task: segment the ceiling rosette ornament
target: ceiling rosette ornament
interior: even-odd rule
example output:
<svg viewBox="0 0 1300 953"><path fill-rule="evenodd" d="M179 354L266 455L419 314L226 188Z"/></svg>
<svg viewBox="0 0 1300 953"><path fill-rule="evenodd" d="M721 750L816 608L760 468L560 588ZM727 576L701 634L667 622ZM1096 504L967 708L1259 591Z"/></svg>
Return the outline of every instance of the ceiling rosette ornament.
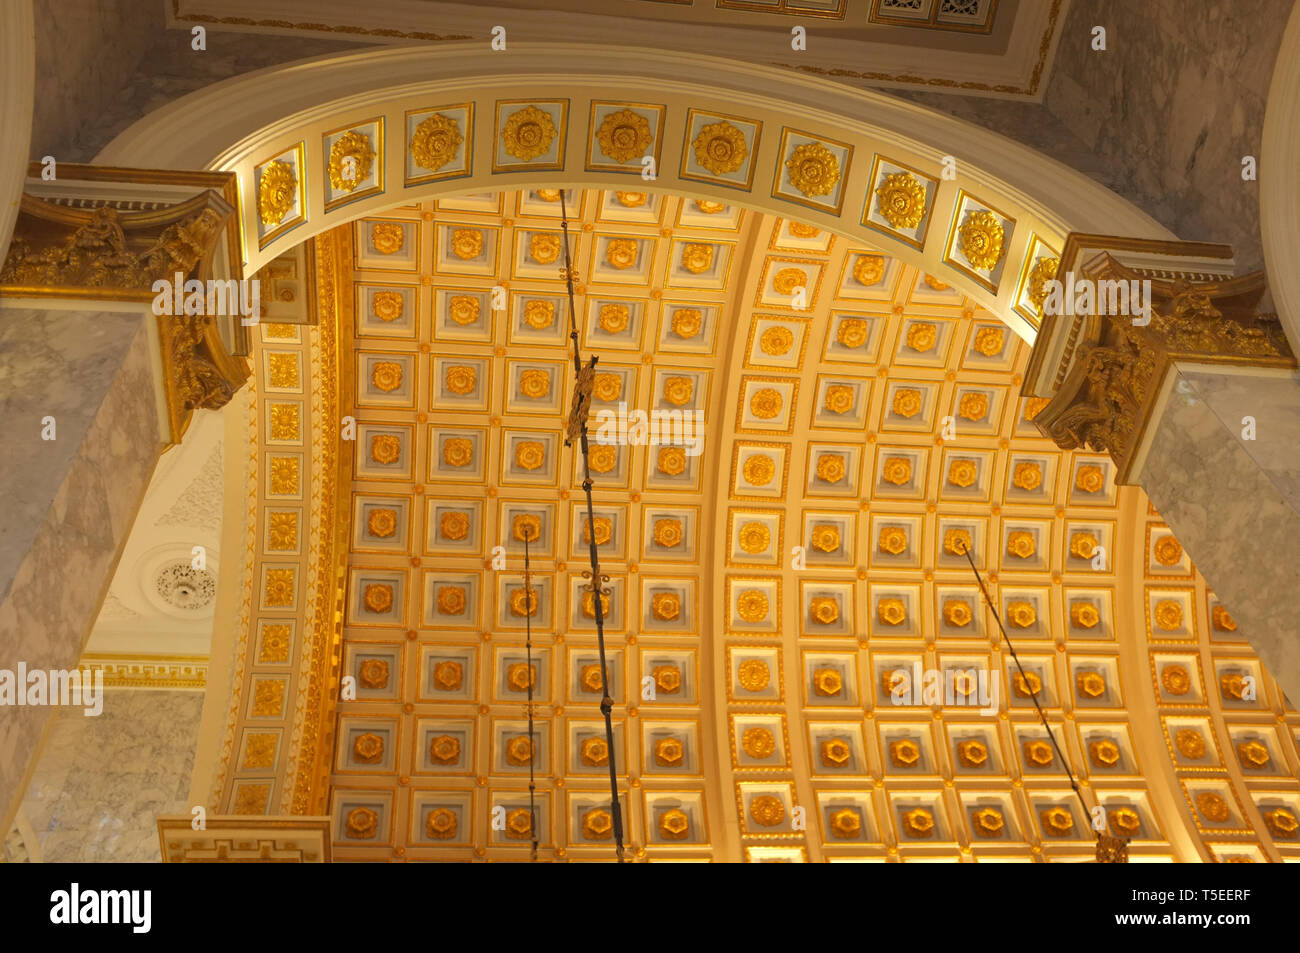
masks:
<svg viewBox="0 0 1300 953"><path fill-rule="evenodd" d="M959 233L962 253L972 265L979 269L988 270L994 269L1002 256L1005 229L994 214L986 210L972 211L960 228Z"/></svg>
<svg viewBox="0 0 1300 953"><path fill-rule="evenodd" d="M805 196L812 197L830 194L840 180L841 174L839 159L821 143L811 142L799 145L793 152L785 164L792 185Z"/></svg>
<svg viewBox="0 0 1300 953"><path fill-rule="evenodd" d="M435 171L452 161L464 140L456 118L440 114L435 114L420 122L413 132L409 146L409 151L416 164L431 171Z"/></svg>
<svg viewBox="0 0 1300 953"><path fill-rule="evenodd" d="M328 165L328 175L332 189L352 192L369 176L376 154L369 137L360 132L354 130L346 133L335 141L331 147Z"/></svg>
<svg viewBox="0 0 1300 953"><path fill-rule="evenodd" d="M503 144L507 153L525 162L530 161L546 153L554 140L557 132L554 122L548 113L533 104L511 114L501 132Z"/></svg>
<svg viewBox="0 0 1300 953"><path fill-rule="evenodd" d="M881 215L896 229L910 229L916 227L924 216L926 191L922 183L909 173L901 172L887 175L876 191Z"/></svg>
<svg viewBox="0 0 1300 953"><path fill-rule="evenodd" d="M597 131L596 136L602 153L617 162L624 163L643 155L653 141L648 118L628 108L606 115Z"/></svg>
<svg viewBox="0 0 1300 953"><path fill-rule="evenodd" d="M744 134L739 128L725 121L704 125L693 142L693 148L697 163L712 174L720 176L735 172L740 168L749 153Z"/></svg>
<svg viewBox="0 0 1300 953"><path fill-rule="evenodd" d="M264 225L273 226L282 221L293 207L296 197L298 178L293 166L289 163L277 160L264 167L258 179L258 193L257 200L259 216Z"/></svg>

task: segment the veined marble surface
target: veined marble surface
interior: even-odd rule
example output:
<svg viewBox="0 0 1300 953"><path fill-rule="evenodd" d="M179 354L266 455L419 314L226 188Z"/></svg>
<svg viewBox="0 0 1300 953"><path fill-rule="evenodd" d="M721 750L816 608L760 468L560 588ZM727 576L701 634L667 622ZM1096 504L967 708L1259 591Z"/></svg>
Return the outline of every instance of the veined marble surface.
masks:
<svg viewBox="0 0 1300 953"><path fill-rule="evenodd" d="M75 667L160 452L149 339L144 315L6 310L0 311L0 434L6 451L0 455L0 494L5 501L0 560L9 577L0 576L0 669L16 671L20 660L31 669L69 669ZM0 820L8 820L21 794L20 787L51 711L49 707L0 707ZM57 440L41 440L41 417L56 416Z"/></svg>
<svg viewBox="0 0 1300 953"><path fill-rule="evenodd" d="M158 814L189 814L187 799L203 699L202 692L108 690L101 716L88 718L75 709L59 709L50 725L46 744L23 801L23 811L34 829L43 862L157 862L161 860L156 823Z"/></svg>
<svg viewBox="0 0 1300 953"><path fill-rule="evenodd" d="M1265 665L1291 699L1300 701L1300 638L1296 634L1296 622L1300 617L1300 516L1287 494L1274 483L1273 474L1248 453L1240 437L1240 420L1230 429L1202 397L1201 387L1224 407L1232 406L1233 387L1194 379L1176 381L1137 479L1210 586L1238 624L1238 632L1248 639ZM1262 458L1283 461L1288 451L1280 442ZM1283 407L1265 420L1284 420ZM1290 464L1294 467L1300 454L1290 449ZM1296 410L1292 391L1290 414Z"/></svg>

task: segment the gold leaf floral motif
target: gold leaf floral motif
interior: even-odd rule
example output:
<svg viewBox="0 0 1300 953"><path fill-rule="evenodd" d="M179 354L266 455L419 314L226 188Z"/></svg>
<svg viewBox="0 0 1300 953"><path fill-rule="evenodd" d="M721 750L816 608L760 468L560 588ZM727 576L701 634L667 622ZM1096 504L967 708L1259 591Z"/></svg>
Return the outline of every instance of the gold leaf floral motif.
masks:
<svg viewBox="0 0 1300 953"><path fill-rule="evenodd" d="M380 361L372 365L371 383L381 391L391 392L401 387L403 378L402 364L388 361Z"/></svg>
<svg viewBox="0 0 1300 953"><path fill-rule="evenodd" d="M1196 795L1195 802L1197 809L1207 820L1217 823L1222 823L1228 821L1231 815L1227 801L1220 795L1214 792L1205 791Z"/></svg>
<svg viewBox="0 0 1300 953"><path fill-rule="evenodd" d="M988 750L986 745L978 739L969 739L959 743L958 748L959 760L964 766L978 768L985 764L988 759Z"/></svg>
<svg viewBox="0 0 1300 953"><path fill-rule="evenodd" d="M679 618L681 610L681 603L680 596L674 592L660 592L653 594L651 601L652 612L656 619L663 621L672 621Z"/></svg>
<svg viewBox="0 0 1300 953"><path fill-rule="evenodd" d="M453 365L447 367L444 378L446 389L452 393L462 396L470 394L477 388L477 375L476 370L473 366L463 365Z"/></svg>
<svg viewBox="0 0 1300 953"><path fill-rule="evenodd" d="M840 180L841 174L838 157L820 143L808 142L796 147L786 162L786 167L792 186L806 196L811 197L830 194Z"/></svg>
<svg viewBox="0 0 1300 953"><path fill-rule="evenodd" d="M521 662L509 665L507 669L507 684L512 691L521 692L527 692L530 686L535 690L537 685L537 666ZM522 588L516 592L523 592Z"/></svg>
<svg viewBox="0 0 1300 953"><path fill-rule="evenodd" d="M780 392L772 388L760 388L752 394L749 404L751 413L759 419L769 420L778 416L781 412L784 402Z"/></svg>
<svg viewBox="0 0 1300 953"><path fill-rule="evenodd" d="M353 839L373 839L376 835L378 830L379 814L371 808L359 807L353 809L347 814L345 823L346 835Z"/></svg>
<svg viewBox="0 0 1300 953"><path fill-rule="evenodd" d="M816 466L816 474L819 480L829 483L837 483L843 480L846 474L846 468L844 458L836 454L820 454Z"/></svg>
<svg viewBox="0 0 1300 953"><path fill-rule="evenodd" d="M722 176L735 172L740 168L749 153L744 134L739 128L725 121L703 125L692 144L696 161L700 166L716 176Z"/></svg>
<svg viewBox="0 0 1300 953"><path fill-rule="evenodd" d="M1211 615L1213 627L1217 630L1222 631L1235 631L1237 628L1235 621L1228 612L1222 605L1214 605Z"/></svg>
<svg viewBox="0 0 1300 953"><path fill-rule="evenodd" d="M290 637L290 628L288 624L267 624L262 627L261 647L259 655L259 662L266 663L276 663L288 661Z"/></svg>
<svg viewBox="0 0 1300 953"><path fill-rule="evenodd" d="M978 210L970 213L959 230L959 234L962 253L975 268L989 270L995 268L1002 255L1005 231L1003 226L991 212L984 210Z"/></svg>
<svg viewBox="0 0 1300 953"><path fill-rule="evenodd" d="M740 593L736 601L736 607L737 613L744 622L755 623L762 621L767 617L769 609L769 602L767 597L761 590L751 589Z"/></svg>
<svg viewBox="0 0 1300 953"><path fill-rule="evenodd" d="M292 164L277 160L264 167L258 178L258 195L257 200L259 216L263 225L273 226L281 222L289 213L297 199L298 178Z"/></svg>
<svg viewBox="0 0 1300 953"><path fill-rule="evenodd" d="M446 615L460 615L464 613L467 603L466 588L459 586L443 586L438 589L437 600L437 606L440 613Z"/></svg>
<svg viewBox="0 0 1300 953"><path fill-rule="evenodd" d="M540 200L554 203L560 200L560 189L538 189L535 194Z"/></svg>
<svg viewBox="0 0 1300 953"><path fill-rule="evenodd" d="M659 691L669 694L675 694L679 692L682 684L681 670L676 665L662 665L654 667L651 674Z"/></svg>
<svg viewBox="0 0 1300 953"><path fill-rule="evenodd" d="M370 510L367 519L367 527L370 535L379 538L389 538L395 535L397 524L397 514L394 509L384 508L375 508Z"/></svg>
<svg viewBox="0 0 1300 953"><path fill-rule="evenodd" d="M686 452L680 447L668 446L660 448L657 457L656 466L658 471L668 476L676 476L681 474L685 471L687 463Z"/></svg>
<svg viewBox="0 0 1300 953"><path fill-rule="evenodd" d="M837 551L840 544L840 532L838 526L834 524L814 524L811 533L811 543L814 548L822 552L829 553Z"/></svg>
<svg viewBox="0 0 1300 953"><path fill-rule="evenodd" d="M642 207L648 202L648 194L644 192L624 191L615 191L616 200L623 206L629 208L637 208Z"/></svg>
<svg viewBox="0 0 1300 953"><path fill-rule="evenodd" d="M450 735L441 735L432 739L430 743L430 761L441 764L454 764L460 759L461 745L458 737Z"/></svg>
<svg viewBox="0 0 1300 953"><path fill-rule="evenodd" d="M540 330L551 327L554 323L556 310L554 302L537 299L530 299L525 302L524 311L524 321L532 328Z"/></svg>
<svg viewBox="0 0 1300 953"><path fill-rule="evenodd" d="M1188 728L1178 729L1175 735L1175 745L1181 754L1190 759L1199 759L1204 757L1206 753L1206 746L1204 738L1198 731Z"/></svg>
<svg viewBox="0 0 1300 953"><path fill-rule="evenodd" d="M775 474L775 462L772 457L762 454L752 454L746 458L742 471L744 478L751 486L765 486L771 482Z"/></svg>
<svg viewBox="0 0 1300 953"><path fill-rule="evenodd" d="M1088 493L1096 493L1101 491L1104 486L1104 472L1100 466L1092 465L1079 466L1076 474L1075 487L1080 491Z"/></svg>
<svg viewBox="0 0 1300 953"><path fill-rule="evenodd" d="M457 836L458 822L457 815L451 810L446 808L435 808L427 815L425 827L426 838L437 840L453 839Z"/></svg>
<svg viewBox="0 0 1300 953"><path fill-rule="evenodd" d="M478 297L469 295L457 295L451 297L448 304L448 316L458 325L465 326L473 324L478 320L480 313L480 301Z"/></svg>
<svg viewBox="0 0 1300 953"><path fill-rule="evenodd" d="M908 546L906 529L898 527L887 527L881 530L878 540L878 547L881 552L890 555L899 555L905 552Z"/></svg>
<svg viewBox="0 0 1300 953"><path fill-rule="evenodd" d="M934 829L934 818L930 811L920 806L904 813L903 818L904 829L908 836L915 838L922 838L929 837Z"/></svg>
<svg viewBox="0 0 1300 953"><path fill-rule="evenodd" d="M472 463L474 445L472 439L459 437L450 437L444 441L442 451L442 458L445 465L458 468L468 466Z"/></svg>
<svg viewBox="0 0 1300 953"><path fill-rule="evenodd" d="M791 267L778 270L773 279L773 288L776 293L782 295L790 295L798 288L807 288L808 276L802 269Z"/></svg>
<svg viewBox="0 0 1300 953"><path fill-rule="evenodd" d="M684 245L681 258L681 263L684 268L693 274L701 274L707 271L712 267L714 256L714 246L706 243L689 243Z"/></svg>
<svg viewBox="0 0 1300 953"><path fill-rule="evenodd" d="M1070 610L1071 623L1074 627L1084 629L1094 628L1100 621L1100 612L1092 602L1079 601L1072 603Z"/></svg>
<svg viewBox="0 0 1300 953"><path fill-rule="evenodd" d="M846 766L852 756L852 750L846 739L840 738L830 738L822 741L820 745L820 756L824 766L836 768Z"/></svg>
<svg viewBox="0 0 1300 953"><path fill-rule="evenodd" d="M484 236L482 230L465 228L459 228L452 231L451 246L454 255L463 260L472 260L479 257L482 253L484 245Z"/></svg>
<svg viewBox="0 0 1300 953"><path fill-rule="evenodd" d="M922 396L920 390L909 388L900 388L895 391L892 404L894 414L906 418L914 417L920 412L922 404Z"/></svg>
<svg viewBox="0 0 1300 953"><path fill-rule="evenodd" d="M910 457L887 457L882 467L882 477L886 482L899 486L906 485L911 479L912 466Z"/></svg>
<svg viewBox="0 0 1300 953"><path fill-rule="evenodd" d="M1169 664L1162 669L1160 677L1162 686L1168 694L1178 696L1186 695L1191 689L1191 677L1186 667L1175 664Z"/></svg>
<svg viewBox="0 0 1300 953"><path fill-rule="evenodd" d="M766 354L773 356L779 356L788 353L794 344L794 335L791 330L783 326L778 325L770 327L764 331L760 338L760 349Z"/></svg>
<svg viewBox="0 0 1300 953"><path fill-rule="evenodd" d="M590 737L583 740L580 746L581 759L585 765L597 767L606 765L608 761L608 743L602 738Z"/></svg>
<svg viewBox="0 0 1300 953"><path fill-rule="evenodd" d="M925 284L933 290L941 292L948 290L949 286L932 275L926 274L923 279Z"/></svg>
<svg viewBox="0 0 1300 953"><path fill-rule="evenodd" d="M1002 814L998 809L991 807L985 807L973 812L972 818L979 833L986 837L998 837L1005 826Z"/></svg>
<svg viewBox="0 0 1300 953"><path fill-rule="evenodd" d="M549 150L557 132L555 124L550 114L534 105L530 105L511 114L500 132L506 153L526 162L546 154Z"/></svg>
<svg viewBox="0 0 1300 953"><path fill-rule="evenodd" d="M973 346L978 353L991 357L1001 354L1004 346L1005 336L1002 328L993 326L979 327L974 337Z"/></svg>
<svg viewBox="0 0 1300 953"><path fill-rule="evenodd" d="M369 732L358 735L353 744L353 755L356 762L366 764L373 764L378 763L382 760L384 752L384 740L380 735Z"/></svg>
<svg viewBox="0 0 1300 953"><path fill-rule="evenodd" d="M686 840L689 834L689 819L687 814L682 810L674 808L662 812L659 817L658 828L661 836L666 840Z"/></svg>
<svg viewBox="0 0 1300 953"><path fill-rule="evenodd" d="M903 624L906 620L906 606L902 599L894 598L881 598L877 604L877 618L883 625L897 626Z"/></svg>
<svg viewBox="0 0 1300 953"><path fill-rule="evenodd" d="M1289 809L1282 807L1277 807L1264 813L1264 818L1270 832L1275 837L1285 839L1293 839L1300 828L1300 819Z"/></svg>
<svg viewBox="0 0 1300 953"><path fill-rule="evenodd" d="M750 658L740 663L737 670L737 679L739 683L746 691L755 692L761 691L767 687L770 681L770 671L767 663L760 659Z"/></svg>
<svg viewBox="0 0 1300 953"><path fill-rule="evenodd" d="M405 230L403 226L395 222L380 222L372 225L371 232L371 242L376 251L384 255L392 255L402 250L405 238Z"/></svg>
<svg viewBox="0 0 1300 953"><path fill-rule="evenodd" d="M868 336L868 325L865 320L857 318L842 318L838 324L836 334L836 340L843 346L850 349L860 347L866 343Z"/></svg>
<svg viewBox="0 0 1300 953"><path fill-rule="evenodd" d="M1101 673L1092 671L1078 673L1076 679L1076 687L1079 694L1091 698L1098 698L1104 695L1106 691L1106 682L1104 677Z"/></svg>
<svg viewBox="0 0 1300 953"><path fill-rule="evenodd" d="M582 520L582 534L584 543L590 544L592 540L593 524L596 544L602 546L608 543L612 538L613 522L610 517L595 516L591 521Z"/></svg>
<svg viewBox="0 0 1300 953"><path fill-rule="evenodd" d="M531 838L533 829L533 817L528 808L517 808L507 812L505 833L508 838L520 840L527 840Z"/></svg>
<svg viewBox="0 0 1300 953"><path fill-rule="evenodd" d="M385 322L391 322L401 317L404 311L404 298L401 293L393 291L377 291L372 298L372 309L374 316Z"/></svg>
<svg viewBox="0 0 1300 953"><path fill-rule="evenodd" d="M1045 767L1050 765L1054 758L1053 748L1047 740L1036 739L1024 742L1023 748L1026 760L1037 767Z"/></svg>
<svg viewBox="0 0 1300 953"><path fill-rule="evenodd" d="M610 240L606 247L605 260L613 267L620 270L624 270L633 267L636 263L638 252L638 246L636 240L620 238Z"/></svg>
<svg viewBox="0 0 1300 953"><path fill-rule="evenodd" d="M659 519L654 522L653 537L656 544L666 548L673 548L681 544L684 536L681 520L671 519Z"/></svg>
<svg viewBox="0 0 1300 953"><path fill-rule="evenodd" d="M526 540L530 542L536 542L541 538L542 522L541 517L534 514L521 513L515 515L512 521L512 535L514 539L522 542Z"/></svg>
<svg viewBox="0 0 1300 953"><path fill-rule="evenodd" d="M1089 743L1089 751L1090 757L1094 764L1100 767L1112 767L1119 763L1121 752L1119 746L1113 741L1109 739L1100 739Z"/></svg>
<svg viewBox="0 0 1300 953"><path fill-rule="evenodd" d="M519 381L520 392L526 397L533 399L538 399L548 396L550 389L550 375L545 371L534 369L522 370Z"/></svg>
<svg viewBox="0 0 1300 953"><path fill-rule="evenodd" d="M273 404L271 408L271 435L273 440L297 440L299 436L300 413L298 404Z"/></svg>
<svg viewBox="0 0 1300 953"><path fill-rule="evenodd" d="M925 352L931 350L935 345L937 338L937 329L934 324L923 322L914 322L909 326L906 338L906 343L908 347L919 352Z"/></svg>
<svg viewBox="0 0 1300 953"><path fill-rule="evenodd" d="M968 392L963 394L959 403L959 415L968 420L976 422L985 418L988 414L989 404L987 395L981 392Z"/></svg>
<svg viewBox="0 0 1300 953"><path fill-rule="evenodd" d="M466 513L455 511L441 513L439 525L441 535L444 539L455 541L466 539L469 533L470 525L469 517Z"/></svg>
<svg viewBox="0 0 1300 953"><path fill-rule="evenodd" d="M630 319L630 310L628 306L623 304L611 303L600 306L598 321L600 328L605 332L611 334L621 333L627 329Z"/></svg>
<svg viewBox="0 0 1300 953"><path fill-rule="evenodd" d="M684 339L691 339L700 333L702 326L702 313L700 309L686 308L680 308L673 312L671 323L671 332Z"/></svg>
<svg viewBox="0 0 1300 953"><path fill-rule="evenodd" d="M269 548L275 550L293 550L297 548L298 530L298 514L293 512L271 512L269 516L268 536L269 540Z"/></svg>
<svg viewBox="0 0 1300 953"><path fill-rule="evenodd" d="M684 746L679 739L670 737L658 740L654 745L655 763L661 766L671 767L680 766L684 760Z"/></svg>
<svg viewBox="0 0 1300 953"><path fill-rule="evenodd" d="M1023 559L1031 558L1036 553L1036 542L1033 533L1026 531L1012 531L1007 538L1007 554Z"/></svg>
<svg viewBox="0 0 1300 953"><path fill-rule="evenodd" d="M853 407L855 396L853 387L842 384L832 384L827 387L825 394L825 406L827 410L841 415L849 412Z"/></svg>
<svg viewBox="0 0 1300 953"><path fill-rule="evenodd" d="M362 686L371 689L381 689L387 685L389 678L389 662L384 659L371 658L363 661L358 668L358 679Z"/></svg>
<svg viewBox="0 0 1300 953"><path fill-rule="evenodd" d="M583 591L581 603L582 616L595 619L596 615L595 598L593 593L588 589ZM600 603L602 619L608 619L611 605L611 597L603 592L600 596Z"/></svg>
<svg viewBox="0 0 1300 953"><path fill-rule="evenodd" d="M665 401L679 407L690 403L693 397L693 378L682 376L669 376L664 381L664 390L663 394Z"/></svg>
<svg viewBox="0 0 1300 953"><path fill-rule="evenodd" d="M1074 828L1074 819L1069 810L1063 807L1057 806L1040 811L1040 819L1047 834L1055 836L1065 836Z"/></svg>
<svg viewBox="0 0 1300 953"><path fill-rule="evenodd" d="M533 441L518 441L515 446L515 465L521 469L531 471L539 469L544 465L546 455L544 446L541 442Z"/></svg>
<svg viewBox="0 0 1300 953"><path fill-rule="evenodd" d="M1175 600L1161 600L1155 605L1154 617L1158 627L1166 631L1173 631L1181 627L1183 620L1183 612L1181 604Z"/></svg>
<svg viewBox="0 0 1300 953"><path fill-rule="evenodd" d="M1182 556L1182 547L1173 536L1164 536L1157 541L1154 546L1154 556L1157 563L1167 567L1177 565Z"/></svg>
<svg viewBox="0 0 1300 953"><path fill-rule="evenodd" d="M591 840L607 840L612 837L613 825L612 815L607 810L597 808L584 812L582 820L582 829L584 838Z"/></svg>
<svg viewBox="0 0 1300 953"><path fill-rule="evenodd" d="M741 740L741 746L746 755L757 760L764 760L772 756L776 750L776 741L771 731L765 727L753 726L743 732Z"/></svg>
<svg viewBox="0 0 1300 953"><path fill-rule="evenodd" d="M580 683L583 691L593 694L601 694L604 689L603 673L599 664L588 664L582 666L580 673Z"/></svg>
<svg viewBox="0 0 1300 953"><path fill-rule="evenodd" d="M271 457L271 493L275 495L293 495L298 492L299 482L299 460L294 457ZM380 437L374 437L371 444L373 461L381 463L390 463L397 459L397 452L393 453L392 459L386 460L381 459L376 454L375 442ZM383 443L380 447L391 448L391 444ZM397 442L397 438L390 435L379 435L388 437ZM400 451L400 442L398 442L394 451Z"/></svg>
<svg viewBox="0 0 1300 953"><path fill-rule="evenodd" d="M1013 686L1016 693L1019 697L1029 698L1039 694L1042 689L1042 680L1038 673L1031 671L1017 672L1013 676Z"/></svg>
<svg viewBox="0 0 1300 953"><path fill-rule="evenodd" d="M392 609L394 596L392 585L376 584L370 584L365 587L363 595L363 602L366 609L373 613L385 613Z"/></svg>
<svg viewBox="0 0 1300 953"><path fill-rule="evenodd" d="M1070 552L1074 557L1082 559L1091 559L1095 553L1098 545L1098 541L1096 535L1090 532L1076 532L1071 535L1070 542Z"/></svg>
<svg viewBox="0 0 1300 953"><path fill-rule="evenodd" d="M435 171L452 161L464 140L459 128L458 121L453 117L435 113L420 122L413 131L409 147L411 155L416 164L431 171Z"/></svg>
<svg viewBox="0 0 1300 953"><path fill-rule="evenodd" d="M890 758L895 767L906 768L914 767L920 760L920 749L916 742L910 739L903 739L890 742Z"/></svg>
<svg viewBox="0 0 1300 953"><path fill-rule="evenodd" d="M606 114L596 133L596 139L603 154L619 163L625 163L642 156L653 141L649 121L646 117L630 109L624 109Z"/></svg>
<svg viewBox="0 0 1300 953"><path fill-rule="evenodd" d="M834 668L818 668L813 671L812 676L813 687L816 694L825 697L832 697L839 694L843 687L843 677L841 672Z"/></svg>
<svg viewBox="0 0 1300 953"><path fill-rule="evenodd" d="M1040 464L1036 462L1017 462L1014 467L1012 483L1016 487L1028 491L1036 490L1042 484L1042 469Z"/></svg>
<svg viewBox="0 0 1300 953"><path fill-rule="evenodd" d="M509 737L506 743L506 759L509 764L516 765L527 765L533 761L533 744L532 739L525 735Z"/></svg>
<svg viewBox="0 0 1300 953"><path fill-rule="evenodd" d="M1041 311L1044 302L1049 293L1050 283L1055 278L1059 263L1059 259L1055 257L1044 257L1035 262L1027 278L1027 294L1036 311Z"/></svg>
<svg viewBox="0 0 1300 953"><path fill-rule="evenodd" d="M880 213L894 229L911 229L916 227L924 217L926 192L924 185L909 173L905 172L887 174L875 191L878 200Z"/></svg>
<svg viewBox="0 0 1300 953"><path fill-rule="evenodd" d="M756 521L751 521L742 525L738 533L738 543L743 551L750 554L758 554L766 551L770 545L770 531L764 523Z"/></svg>
<svg viewBox="0 0 1300 953"><path fill-rule="evenodd" d="M977 689L977 680L974 670L956 670L951 673L955 691L965 698L971 697Z"/></svg>
<svg viewBox="0 0 1300 953"><path fill-rule="evenodd" d="M860 837L862 829L862 822L860 813L855 808L842 808L832 812L830 816L830 827L832 835L836 838L850 840Z"/></svg>
<svg viewBox="0 0 1300 953"><path fill-rule="evenodd" d="M1032 421L1050 402L1050 398L1031 397L1026 400L1024 418L1027 421Z"/></svg>
<svg viewBox="0 0 1300 953"><path fill-rule="evenodd" d="M536 232L530 234L529 245L529 256L535 261L542 265L552 264L558 259L561 249L561 239L558 234L547 232Z"/></svg>
<svg viewBox="0 0 1300 953"><path fill-rule="evenodd" d="M833 625L839 618L839 601L832 597L814 597L810 602L809 614L814 621L821 625Z"/></svg>
<svg viewBox="0 0 1300 953"><path fill-rule="evenodd" d="M949 626L963 628L971 622L972 614L968 603L959 599L949 599L944 602L943 611L944 619Z"/></svg>
<svg viewBox="0 0 1300 953"><path fill-rule="evenodd" d="M974 484L977 476L977 466L972 460L956 459L950 463L948 475L948 482L958 487L965 488Z"/></svg>
<svg viewBox="0 0 1300 953"><path fill-rule="evenodd" d="M592 471L598 473L609 473L617 466L617 448L613 445L598 444L590 448L589 460Z"/></svg>
<svg viewBox="0 0 1300 953"><path fill-rule="evenodd" d="M254 716L278 716L282 712L285 683L284 679L270 679L257 681L254 696Z"/></svg>
<svg viewBox="0 0 1300 953"><path fill-rule="evenodd" d="M593 396L595 400L603 402L617 401L622 394L622 379L620 375L613 373L596 373L593 385Z"/></svg>
<svg viewBox="0 0 1300 953"><path fill-rule="evenodd" d="M1022 601L1014 601L1007 604L1007 617L1013 627L1022 628L1031 628L1037 620L1036 609L1033 603Z"/></svg>
<svg viewBox="0 0 1300 953"><path fill-rule="evenodd" d="M352 192L369 176L375 155L370 139L362 133L352 130L339 137L331 146L328 164L328 175L331 187L335 190Z"/></svg>
<svg viewBox="0 0 1300 953"><path fill-rule="evenodd" d="M1221 694L1225 700L1238 701L1245 701L1246 687L1245 677L1240 672L1226 672L1220 678L1220 688Z"/></svg>
<svg viewBox="0 0 1300 953"><path fill-rule="evenodd" d="M821 234L821 229L805 223L794 221L788 222L788 231L793 237L808 239L815 238Z"/></svg>
<svg viewBox="0 0 1300 953"><path fill-rule="evenodd" d="M856 281L865 286L872 286L880 282L884 275L885 269L885 259L882 255L870 254L860 254L855 260L853 268L853 275Z"/></svg>
<svg viewBox="0 0 1300 953"><path fill-rule="evenodd" d="M700 199L696 199L694 203L697 209L706 214L717 214L726 211L728 206L724 203L710 200Z"/></svg>
<svg viewBox="0 0 1300 953"><path fill-rule="evenodd" d="M944 552L951 555L964 556L967 551L973 551L972 535L970 529L958 528L950 528L945 530L943 545Z"/></svg>
<svg viewBox="0 0 1300 953"><path fill-rule="evenodd" d="M770 827L778 825L785 819L785 809L783 803L778 797L771 795L758 795L751 799L749 812L752 819L757 823L763 826Z"/></svg>

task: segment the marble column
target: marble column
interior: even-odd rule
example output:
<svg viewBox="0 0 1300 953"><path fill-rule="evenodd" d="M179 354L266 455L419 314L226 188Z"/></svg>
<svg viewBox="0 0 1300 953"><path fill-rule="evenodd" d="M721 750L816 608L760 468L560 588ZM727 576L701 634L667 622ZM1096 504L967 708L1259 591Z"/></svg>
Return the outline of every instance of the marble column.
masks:
<svg viewBox="0 0 1300 953"><path fill-rule="evenodd" d="M161 450L165 426L159 419L154 383L155 345L148 334L149 313L0 308L0 481L6 505L0 532L0 669L74 669ZM0 807L4 830L16 809L52 710L49 706L0 706ZM53 440L45 439L53 418Z"/></svg>

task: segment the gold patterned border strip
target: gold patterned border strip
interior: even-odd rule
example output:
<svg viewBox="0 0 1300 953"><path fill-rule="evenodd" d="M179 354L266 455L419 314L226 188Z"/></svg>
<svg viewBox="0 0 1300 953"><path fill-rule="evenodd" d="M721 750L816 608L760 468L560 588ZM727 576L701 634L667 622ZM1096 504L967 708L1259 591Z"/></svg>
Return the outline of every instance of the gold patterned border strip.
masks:
<svg viewBox="0 0 1300 953"><path fill-rule="evenodd" d="M152 656L112 653L82 656L81 667L103 672L104 687L118 689L160 689L198 691L205 689L209 664L209 656L197 655Z"/></svg>

